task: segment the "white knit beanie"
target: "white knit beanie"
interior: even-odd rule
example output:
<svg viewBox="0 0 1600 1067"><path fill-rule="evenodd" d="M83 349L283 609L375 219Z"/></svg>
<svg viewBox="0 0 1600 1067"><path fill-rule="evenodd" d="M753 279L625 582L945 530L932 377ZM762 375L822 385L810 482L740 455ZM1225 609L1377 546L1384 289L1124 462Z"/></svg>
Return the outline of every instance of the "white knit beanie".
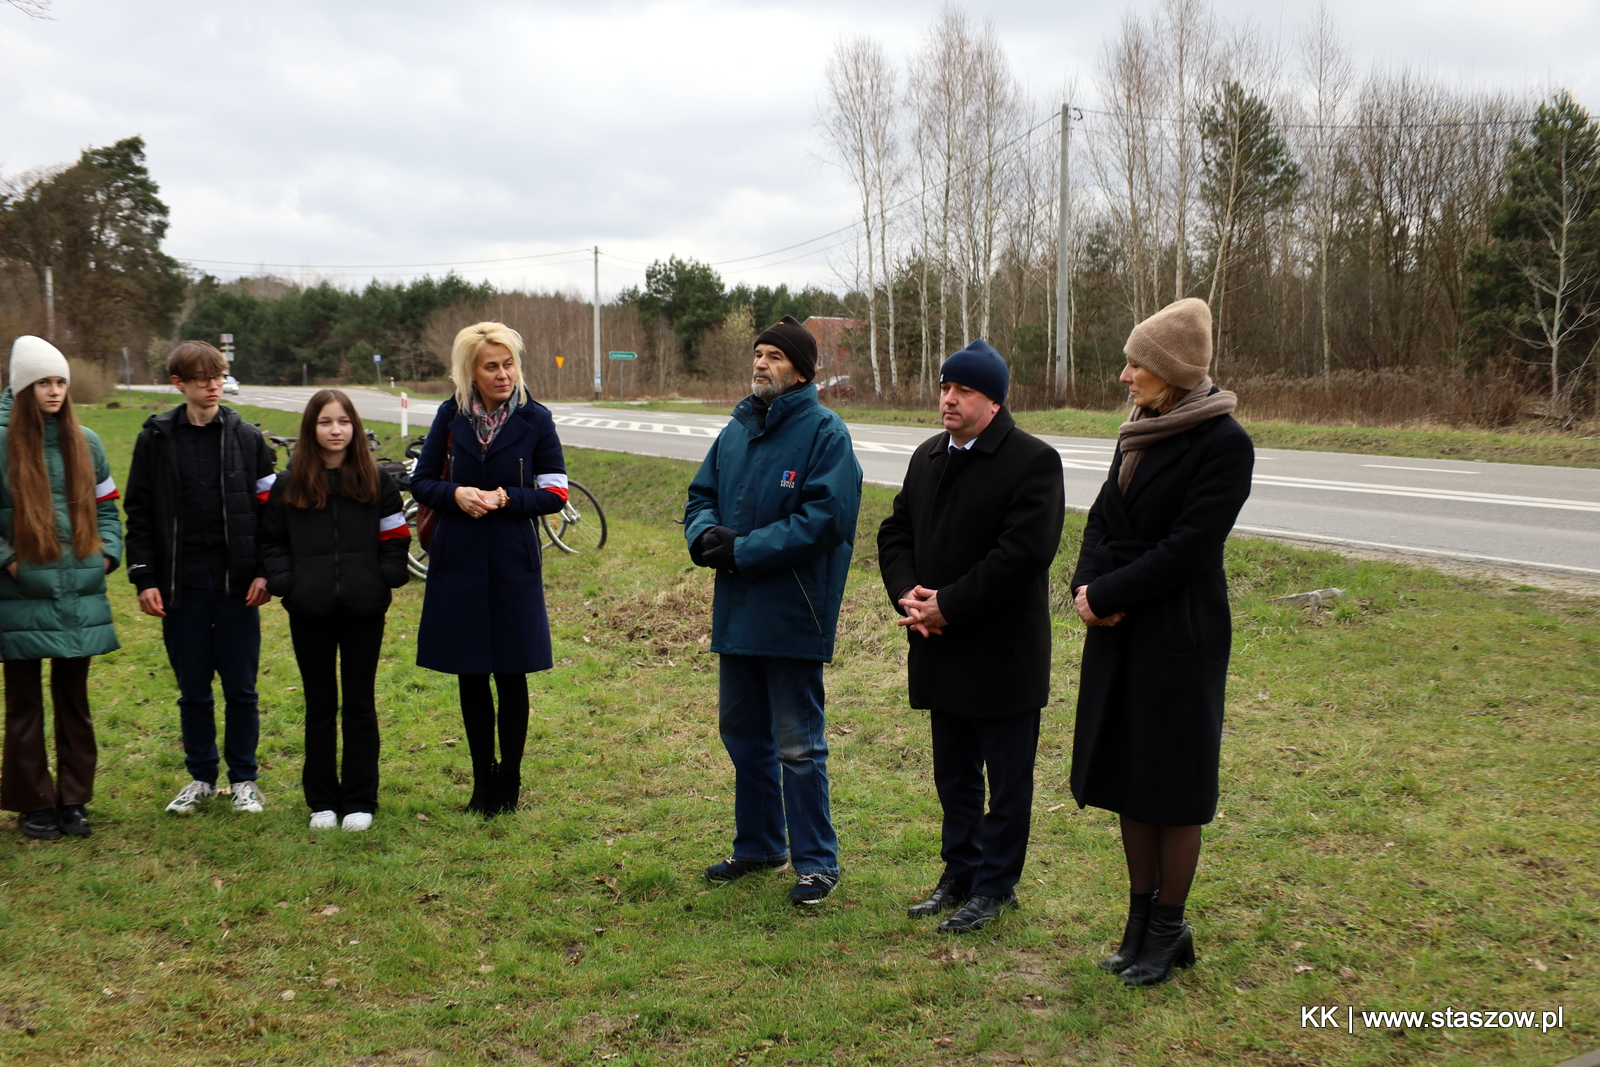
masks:
<svg viewBox="0 0 1600 1067"><path fill-rule="evenodd" d="M11 348L10 367L10 385L14 392L47 377L60 377L70 382L71 373L67 359L54 345L40 337L29 335L23 335L16 338Z"/></svg>

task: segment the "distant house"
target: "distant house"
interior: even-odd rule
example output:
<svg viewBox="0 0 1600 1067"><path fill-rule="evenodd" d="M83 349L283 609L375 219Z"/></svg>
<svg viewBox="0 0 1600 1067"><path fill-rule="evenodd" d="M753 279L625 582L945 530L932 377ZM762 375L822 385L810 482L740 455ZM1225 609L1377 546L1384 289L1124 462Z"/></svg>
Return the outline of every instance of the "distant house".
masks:
<svg viewBox="0 0 1600 1067"><path fill-rule="evenodd" d="M854 318L838 317L810 316L803 324L816 338L818 349L817 381L834 376L847 376L852 374L853 360L852 335L858 334L865 325L863 321Z"/></svg>

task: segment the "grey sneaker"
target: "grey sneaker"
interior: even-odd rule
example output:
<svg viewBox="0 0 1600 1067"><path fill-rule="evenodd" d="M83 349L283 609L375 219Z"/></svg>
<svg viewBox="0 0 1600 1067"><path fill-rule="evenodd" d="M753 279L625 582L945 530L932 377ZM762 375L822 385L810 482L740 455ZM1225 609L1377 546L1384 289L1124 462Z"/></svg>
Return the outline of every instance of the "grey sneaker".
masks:
<svg viewBox="0 0 1600 1067"><path fill-rule="evenodd" d="M262 794L255 782L251 781L233 783L231 787L233 809L240 812L259 813L263 811L264 801Z"/></svg>
<svg viewBox="0 0 1600 1067"><path fill-rule="evenodd" d="M199 780L194 780L185 786L166 807L166 811L179 814L188 814L194 812L201 802L216 796L215 786Z"/></svg>

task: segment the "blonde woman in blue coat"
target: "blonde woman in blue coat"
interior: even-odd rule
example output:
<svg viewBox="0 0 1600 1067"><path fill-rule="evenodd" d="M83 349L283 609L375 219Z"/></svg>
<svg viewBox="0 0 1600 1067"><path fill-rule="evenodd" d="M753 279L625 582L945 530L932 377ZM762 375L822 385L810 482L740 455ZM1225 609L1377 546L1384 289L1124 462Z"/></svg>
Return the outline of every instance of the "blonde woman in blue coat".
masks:
<svg viewBox="0 0 1600 1067"><path fill-rule="evenodd" d="M10 388L0 395L0 636L5 688L4 764L0 766L0 807L19 813L18 824L24 835L43 840L91 834L85 808L92 798L97 752L87 688L90 657L118 649L104 577L119 563L122 543L115 488L99 437L78 424L69 395L70 369L62 353L42 338L22 336L12 345ZM42 659L52 659L51 683L57 763L55 777L51 775L44 735Z"/></svg>

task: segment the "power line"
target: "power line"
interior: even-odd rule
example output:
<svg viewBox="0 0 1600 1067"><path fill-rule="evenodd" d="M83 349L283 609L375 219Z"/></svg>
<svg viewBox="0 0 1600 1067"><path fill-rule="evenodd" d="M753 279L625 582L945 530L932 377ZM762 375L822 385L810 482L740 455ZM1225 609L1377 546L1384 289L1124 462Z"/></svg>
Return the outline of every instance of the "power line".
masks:
<svg viewBox="0 0 1600 1067"><path fill-rule="evenodd" d="M255 267L270 267L297 270L384 270L408 268L428 269L441 267L474 266L481 264L511 264L583 253L587 253L589 249L574 249L556 252L498 259L484 259L471 261L401 264L338 264L326 265L291 263L273 263L249 261L226 261L187 257L174 257L186 262L230 266Z"/></svg>
<svg viewBox="0 0 1600 1067"><path fill-rule="evenodd" d="M1527 117L1500 119L1469 119L1408 123L1370 122L1330 123L1286 123L1269 120L1257 122L1229 121L1224 125L1244 127L1260 126L1286 130L1295 129L1334 130L1389 130L1489 128L1530 125L1532 119ZM1073 110L1082 115L1093 115L1138 123L1160 123L1182 125L1195 125L1201 122L1198 118L1152 115L1137 115L1124 111L1107 111L1073 106ZM1595 122L1600 116L1591 115L1589 119Z"/></svg>

